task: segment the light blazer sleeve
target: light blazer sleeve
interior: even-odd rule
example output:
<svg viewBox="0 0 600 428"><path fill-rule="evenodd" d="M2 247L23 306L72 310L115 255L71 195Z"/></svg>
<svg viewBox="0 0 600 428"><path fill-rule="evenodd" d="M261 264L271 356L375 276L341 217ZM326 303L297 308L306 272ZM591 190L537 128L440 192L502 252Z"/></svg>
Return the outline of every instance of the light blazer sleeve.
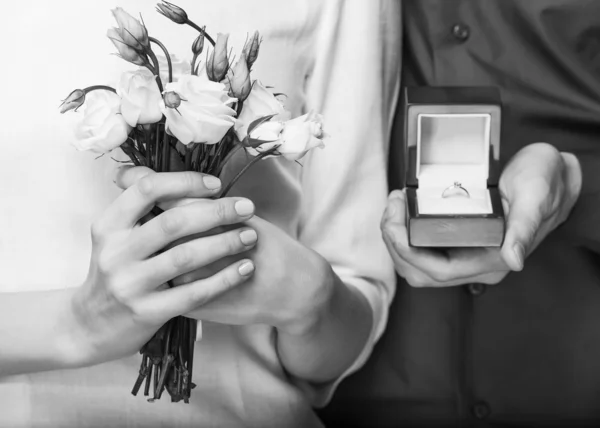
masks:
<svg viewBox="0 0 600 428"><path fill-rule="evenodd" d="M323 114L325 131L330 135L323 150L315 150L302 161L302 211L299 234L301 241L318 252L330 262L335 272L347 286L354 287L362 293L372 308L373 328L363 350L350 368L336 381L315 391L312 401L315 406L325 405L339 382L364 364L385 328L390 304L395 290L395 278L393 264L382 239L379 224L386 205L387 191L387 155L392 120L400 82L400 63L401 21L400 2L396 0L330 0L325 2L315 43L316 54L307 81L307 111L312 109Z"/></svg>

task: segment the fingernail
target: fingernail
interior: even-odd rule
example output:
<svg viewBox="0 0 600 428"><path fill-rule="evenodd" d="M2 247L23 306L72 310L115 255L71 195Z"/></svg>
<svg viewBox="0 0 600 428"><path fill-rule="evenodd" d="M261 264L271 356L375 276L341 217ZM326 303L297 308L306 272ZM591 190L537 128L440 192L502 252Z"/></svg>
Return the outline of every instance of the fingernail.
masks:
<svg viewBox="0 0 600 428"><path fill-rule="evenodd" d="M247 246L249 246L255 244L257 240L257 235L256 231L252 229L247 229L249 230L245 230L240 233L240 239L243 244Z"/></svg>
<svg viewBox="0 0 600 428"><path fill-rule="evenodd" d="M207 189L212 190L213 190L217 189L221 187L221 181L219 178L212 176L208 175L203 177L203 181Z"/></svg>
<svg viewBox="0 0 600 428"><path fill-rule="evenodd" d="M251 261L247 261L240 265L238 269L239 273L243 276L247 276L253 272L255 268L253 263Z"/></svg>
<svg viewBox="0 0 600 428"><path fill-rule="evenodd" d="M523 269L524 263L524 249L521 243L516 243L513 247L513 251L515 255L518 265L519 270Z"/></svg>
<svg viewBox="0 0 600 428"><path fill-rule="evenodd" d="M239 216L247 216L253 213L254 211L254 205L250 200L246 199L242 199L242 200L237 201L234 206L235 210Z"/></svg>

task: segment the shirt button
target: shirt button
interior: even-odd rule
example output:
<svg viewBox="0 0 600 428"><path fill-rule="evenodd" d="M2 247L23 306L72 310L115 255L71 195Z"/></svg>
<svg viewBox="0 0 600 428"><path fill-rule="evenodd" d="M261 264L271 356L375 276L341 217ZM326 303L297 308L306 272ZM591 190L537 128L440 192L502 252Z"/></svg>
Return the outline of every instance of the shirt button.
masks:
<svg viewBox="0 0 600 428"><path fill-rule="evenodd" d="M485 292L487 288L485 284L479 283L470 283L472 284L468 284L467 288L470 294L474 296L479 296L485 293Z"/></svg>
<svg viewBox="0 0 600 428"><path fill-rule="evenodd" d="M477 419L485 419L489 417L491 413L491 411L490 407L487 403L482 401L477 403L472 406L472 410L473 416Z"/></svg>
<svg viewBox="0 0 600 428"><path fill-rule="evenodd" d="M451 31L452 35L460 42L464 42L469 38L470 34L470 27L465 24L456 24L452 27Z"/></svg>

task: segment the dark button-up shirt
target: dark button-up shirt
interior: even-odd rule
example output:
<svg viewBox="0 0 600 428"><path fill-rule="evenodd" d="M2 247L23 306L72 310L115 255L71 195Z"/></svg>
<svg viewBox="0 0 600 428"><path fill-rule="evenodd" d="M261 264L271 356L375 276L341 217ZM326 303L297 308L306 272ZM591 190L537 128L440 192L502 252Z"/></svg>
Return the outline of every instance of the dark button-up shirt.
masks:
<svg viewBox="0 0 600 428"><path fill-rule="evenodd" d="M478 284L442 289L413 289L400 279L386 332L365 368L342 384L331 405L321 414L329 427L462 426L512 426L517 425L600 426L600 0L404 0L403 85L456 86L499 86L503 101L501 155L503 164L527 144L543 141L578 156L583 172L583 191L567 222L555 231L527 258L523 272L509 274L500 284L491 287ZM402 188L401 131L391 141L390 162L390 187Z"/></svg>

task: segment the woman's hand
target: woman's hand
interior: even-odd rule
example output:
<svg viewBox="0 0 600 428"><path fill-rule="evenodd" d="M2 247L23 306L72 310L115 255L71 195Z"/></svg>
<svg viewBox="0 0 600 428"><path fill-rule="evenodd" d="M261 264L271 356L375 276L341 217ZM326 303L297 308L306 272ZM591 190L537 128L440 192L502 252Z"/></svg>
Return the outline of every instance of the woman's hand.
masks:
<svg viewBox="0 0 600 428"><path fill-rule="evenodd" d="M226 232L190 240L160 252L179 238L208 231L217 227L239 223L252 218L254 207L249 200L241 198L207 199L219 190L220 182L214 178L191 172L150 174L142 178L124 192L102 215L92 226L93 252L88 276L84 284L73 293L65 321L71 342L80 364L91 364L121 357L134 353L170 318L198 309L227 291L234 289L252 276L255 264L246 259L232 261L203 277L172 289L167 288L167 281L208 265L224 257L240 253L254 247L254 241L244 237L254 235L249 227L235 228ZM167 202L182 198L201 198L188 205L176 207L140 225L140 221L158 202Z"/></svg>
<svg viewBox="0 0 600 428"><path fill-rule="evenodd" d="M302 333L314 326L327 304L333 289L334 275L327 261L315 252L304 246L274 225L258 217L244 221L245 228L256 232L258 241L255 247L242 255L236 255L217 253L213 255L213 263L198 268L176 278L174 283L181 286L209 277L225 267L245 257L251 259L256 267L256 272L243 287L236 288L189 312L187 316L199 319L221 323L241 325L260 323L270 325L290 333ZM127 168L118 176L117 185L126 189L136 185L140 178L157 174L144 167ZM173 211L192 203L190 198L171 205ZM218 228L208 233L221 233L225 228ZM222 200L209 201L216 204Z"/></svg>
<svg viewBox="0 0 600 428"><path fill-rule="evenodd" d="M235 325L264 324L273 326L285 332L300 334L309 330L317 323L328 302L332 292L334 274L326 260L288 235L276 226L256 216L244 223L257 232L258 240L256 246L243 255L253 261L256 266L256 272L244 286L227 292L205 305L190 312L187 316L204 320ZM177 283L185 284L205 277L240 258L240 255L226 257L208 266L189 273L177 279Z"/></svg>

